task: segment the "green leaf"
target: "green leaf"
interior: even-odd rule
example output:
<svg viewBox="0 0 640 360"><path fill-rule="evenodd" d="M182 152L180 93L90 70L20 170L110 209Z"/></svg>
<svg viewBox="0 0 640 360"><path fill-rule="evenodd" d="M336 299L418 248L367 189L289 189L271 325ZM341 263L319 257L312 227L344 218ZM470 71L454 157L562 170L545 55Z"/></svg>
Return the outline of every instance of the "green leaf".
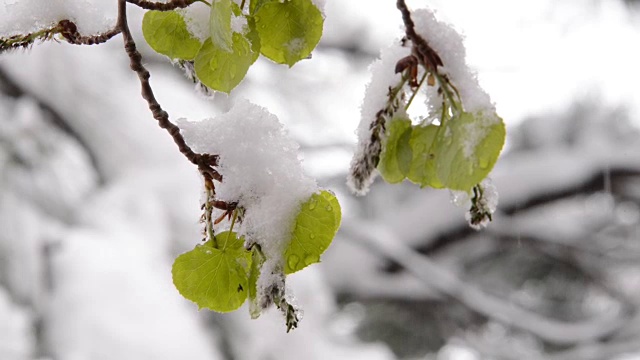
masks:
<svg viewBox="0 0 640 360"><path fill-rule="evenodd" d="M300 270L307 266L320 261L320 256L330 245L340 225L341 219L341 210L340 205L336 197L330 191L320 191L322 192L313 194L309 200L303 204L301 210L296 219L291 241L288 247L285 251L285 274L290 274Z"/></svg>
<svg viewBox="0 0 640 360"><path fill-rule="evenodd" d="M251 0L249 6L249 10L251 15L254 15L259 8L263 5L270 2L276 2L280 0Z"/></svg>
<svg viewBox="0 0 640 360"><path fill-rule="evenodd" d="M185 20L180 14L174 11L148 11L144 16L142 24L143 35L148 44L157 52L173 59L193 60L198 52L202 44L199 39L189 33Z"/></svg>
<svg viewBox="0 0 640 360"><path fill-rule="evenodd" d="M309 0L287 0L283 2L277 1L262 3L257 9L255 16L257 28L261 41L261 50L262 54L275 62L292 66L297 62L308 57L319 41L322 34L324 19L319 9Z"/></svg>
<svg viewBox="0 0 640 360"><path fill-rule="evenodd" d="M412 131L411 119L403 118L394 118L386 124L386 137L384 141L378 165L378 169L385 181L392 183L396 183L405 179L410 169L412 158L412 150L410 146L410 142Z"/></svg>
<svg viewBox="0 0 640 360"><path fill-rule="evenodd" d="M425 126L418 126L414 127L409 141L413 154L409 172L407 176L409 180L417 184L421 185L421 187L430 186L434 188L442 188L443 186L436 174L436 155L435 140L440 127L435 125L429 125Z"/></svg>
<svg viewBox="0 0 640 360"><path fill-rule="evenodd" d="M185 253L176 258L172 268L173 282L181 295L197 304L201 308L206 308L219 312L227 312L235 310L241 306L246 299L248 290L248 277L247 272L250 266L251 254L243 248L243 240L238 238L234 232L224 232L215 236L215 244L211 241L198 245L191 251Z"/></svg>
<svg viewBox="0 0 640 360"><path fill-rule="evenodd" d="M475 185L479 183L489 174L497 160L503 146L506 134L504 123L496 114L470 113L466 112L447 121L437 136L435 147L437 151L436 168L437 176L444 186L450 189L469 192Z"/></svg>
<svg viewBox="0 0 640 360"><path fill-rule="evenodd" d="M249 309L250 315L253 320L259 317L261 313L261 309L257 301L257 282L260 275L261 268L263 263L264 263L265 259L258 247L258 245L254 245L252 252L252 258L248 281L248 287Z"/></svg>
<svg viewBox="0 0 640 360"><path fill-rule="evenodd" d="M211 39L206 40L195 59L195 68L196 74L201 82L212 89L228 93L240 83L245 76L249 68L256 60L259 54L252 49L252 45L245 37L238 33L233 33L232 37L233 41L232 52L230 53L213 43Z"/></svg>
<svg viewBox="0 0 640 360"><path fill-rule="evenodd" d="M232 14L232 0L211 0L210 17L210 31L212 42L220 48L228 52L232 52L233 39L232 38L231 20Z"/></svg>

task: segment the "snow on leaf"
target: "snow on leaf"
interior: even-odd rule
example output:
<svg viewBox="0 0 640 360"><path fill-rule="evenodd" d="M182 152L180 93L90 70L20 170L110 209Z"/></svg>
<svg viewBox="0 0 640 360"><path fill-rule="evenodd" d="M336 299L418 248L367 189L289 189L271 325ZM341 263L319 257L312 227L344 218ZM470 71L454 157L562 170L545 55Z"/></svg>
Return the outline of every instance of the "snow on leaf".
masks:
<svg viewBox="0 0 640 360"><path fill-rule="evenodd" d="M291 241L284 254L285 260L285 273L290 274L299 271L307 266L320 261L320 256L330 245L340 225L341 219L341 210L340 205L336 197L330 191L322 191L312 195L310 199L302 205L300 212L296 219Z"/></svg>
<svg viewBox="0 0 640 360"><path fill-rule="evenodd" d="M261 53L275 62L292 66L297 62L308 57L319 41L322 34L324 19L320 11L311 0L289 0L284 2L279 1L263 2L258 2L254 9L257 29L262 44Z"/></svg>
<svg viewBox="0 0 640 360"><path fill-rule="evenodd" d="M403 181L409 172L412 161L413 154L410 145L410 140L412 136L412 130L411 121L407 118L395 118L387 123L386 137L383 143L383 147L380 157L380 161L378 165L378 169L384 180L390 183L395 183Z"/></svg>
<svg viewBox="0 0 640 360"><path fill-rule="evenodd" d="M143 35L148 44L157 52L173 59L193 60L201 46L201 42L189 32L184 18L178 13L174 11L148 11L144 16L142 24Z"/></svg>
<svg viewBox="0 0 640 360"><path fill-rule="evenodd" d="M505 139L505 127L503 121L496 114L474 113L465 112L451 119L444 124L444 128L437 135L434 146L436 150L436 169L437 177L445 187L454 190L470 191L472 187L481 182L491 171L502 149Z"/></svg>
<svg viewBox="0 0 640 360"><path fill-rule="evenodd" d="M248 271L250 266L251 254L243 248L243 238L238 238L234 232L224 232L215 236L215 244L210 240L204 244L198 245L194 249L179 256L175 261L172 268L173 282L181 295L197 304L199 308L205 308L219 312L229 312L235 310L241 306L247 298L248 282Z"/></svg>

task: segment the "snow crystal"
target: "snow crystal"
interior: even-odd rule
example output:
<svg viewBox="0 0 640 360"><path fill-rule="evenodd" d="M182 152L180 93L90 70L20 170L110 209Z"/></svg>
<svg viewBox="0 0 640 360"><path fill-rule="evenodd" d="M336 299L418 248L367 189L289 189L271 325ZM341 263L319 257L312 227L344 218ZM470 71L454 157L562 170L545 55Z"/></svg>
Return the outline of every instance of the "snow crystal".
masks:
<svg viewBox="0 0 640 360"><path fill-rule="evenodd" d="M493 183L491 179L487 176L480 184L483 190L483 204L488 211L493 214L496 211L499 199L499 195L496 187Z"/></svg>
<svg viewBox="0 0 640 360"><path fill-rule="evenodd" d="M490 178L485 178L479 185L482 190L482 195L476 202L476 209L473 208L465 214L465 218L469 224L470 227L476 230L480 230L488 226L491 220L491 215L496 211L498 203L498 194L497 189L493 184ZM481 214L484 215L479 218L476 216Z"/></svg>
<svg viewBox="0 0 640 360"><path fill-rule="evenodd" d="M295 38L290 41L283 46L291 53L295 53L299 52L305 47L306 43L304 39L305 38Z"/></svg>
<svg viewBox="0 0 640 360"><path fill-rule="evenodd" d="M248 27L247 26L247 18L243 16L238 16L232 15L231 22L231 27L232 31L237 33L244 34Z"/></svg>
<svg viewBox="0 0 640 360"><path fill-rule="evenodd" d="M210 19L210 7L200 2L197 2L186 8L177 10L184 18L186 23L188 32L203 42L210 37L210 27L209 23Z"/></svg>
<svg viewBox="0 0 640 360"><path fill-rule="evenodd" d="M454 190L450 190L450 199L451 203L458 207L467 207L470 205L471 201L470 195L468 192L464 191Z"/></svg>
<svg viewBox="0 0 640 360"><path fill-rule="evenodd" d="M259 106L253 104L246 100L241 100L228 112L215 118L198 122L178 121L187 142L197 152L221 155L218 170L223 177L223 182L215 185L218 199L229 202L238 201L238 205L246 210L242 222L234 230L260 245L267 258L263 269L282 269L282 256L290 236L300 206L317 190L317 183L303 173L302 166L297 154L298 144L289 138L276 116ZM259 283L266 286L278 279L265 275L272 271L263 271Z"/></svg>
<svg viewBox="0 0 640 360"><path fill-rule="evenodd" d="M495 112L495 108L488 94L480 86L476 75L466 64L466 52L461 35L449 24L437 20L433 12L426 9L419 9L412 12L412 18L415 24L417 33L423 37L438 54L442 60L443 66L439 67L440 72L447 75L460 94L465 111L470 112L484 111ZM441 100L436 87L427 87L427 105L433 109L441 107Z"/></svg>
<svg viewBox="0 0 640 360"><path fill-rule="evenodd" d="M117 14L117 2L101 0L76 0L72 1L64 0L3 0L0 4L0 36L5 37L18 34L24 34L55 26L60 20L67 19L73 21L77 25L79 33L89 35L104 32L110 29L115 25Z"/></svg>

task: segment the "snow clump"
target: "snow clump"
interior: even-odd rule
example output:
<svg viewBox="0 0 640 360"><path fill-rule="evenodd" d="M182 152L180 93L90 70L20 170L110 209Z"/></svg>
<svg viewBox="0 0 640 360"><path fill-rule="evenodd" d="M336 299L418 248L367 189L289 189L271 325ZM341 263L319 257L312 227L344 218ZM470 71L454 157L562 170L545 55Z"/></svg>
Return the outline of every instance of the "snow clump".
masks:
<svg viewBox="0 0 640 360"><path fill-rule="evenodd" d="M258 294L259 300L268 291L281 282L284 276L283 253L290 239L296 216L299 212L301 206L318 188L315 180L305 175L298 154L298 144L290 139L276 116L270 113L266 109L241 99L230 111L214 118L198 122L191 122L181 119L178 124L187 143L198 153L216 154L221 157L217 169L223 178L222 183L216 183L216 198L228 202L238 202L238 206L245 209L244 216L241 223L235 225L234 230L246 237L248 242L259 244L266 258L258 283Z"/></svg>
<svg viewBox="0 0 640 360"><path fill-rule="evenodd" d="M0 37L7 37L19 34L26 34L55 26L60 20L71 20L76 24L79 32L84 35L93 35L110 30L115 24L117 16L117 2L102 0L23 0L2 0L0 4Z"/></svg>

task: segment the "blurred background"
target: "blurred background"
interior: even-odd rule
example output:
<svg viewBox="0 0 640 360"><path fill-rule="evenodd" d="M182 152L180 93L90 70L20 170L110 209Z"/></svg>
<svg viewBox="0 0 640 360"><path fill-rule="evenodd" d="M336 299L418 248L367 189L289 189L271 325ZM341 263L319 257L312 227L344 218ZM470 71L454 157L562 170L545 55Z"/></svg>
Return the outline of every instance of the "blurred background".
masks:
<svg viewBox="0 0 640 360"><path fill-rule="evenodd" d="M515 1L501 0L453 0L409 1L414 8L427 5L465 34L468 59L508 126L507 145L491 176L500 194L500 205L489 228L478 233L466 226L464 210L451 204L449 192L423 189L409 183L389 186L378 180L367 197L355 198L346 190L345 179L355 144L360 105L368 78L367 68L381 49L402 35L401 20L393 0L327 0L324 38L311 59L288 69L260 59L231 96L216 94L212 100L201 98L180 71L145 46L139 28L142 13L131 7L130 22L152 75L151 84L171 118L204 119L228 110L235 99L245 97L276 114L300 144L306 171L338 195L343 208L343 226L321 262L287 279L305 313L299 328L288 334L277 310L251 321L246 307L228 315L202 311L179 295L170 280L172 259L200 242L200 181L195 168L183 159L167 135L157 127L139 93L139 82L129 69L119 36L102 46L80 47L53 42L0 56L0 360L281 359L426 359L449 360L510 359L640 359L640 54L640 2L616 0Z"/></svg>

